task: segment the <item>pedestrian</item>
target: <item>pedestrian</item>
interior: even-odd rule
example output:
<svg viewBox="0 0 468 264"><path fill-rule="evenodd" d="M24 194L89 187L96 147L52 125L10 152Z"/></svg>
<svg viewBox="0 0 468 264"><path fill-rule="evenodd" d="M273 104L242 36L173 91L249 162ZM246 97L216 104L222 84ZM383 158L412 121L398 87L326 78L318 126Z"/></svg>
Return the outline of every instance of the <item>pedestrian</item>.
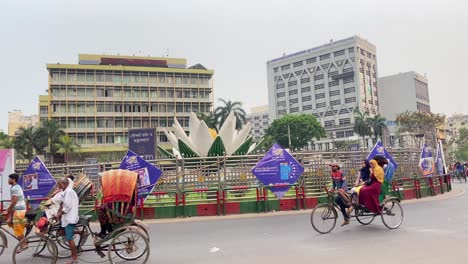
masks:
<svg viewBox="0 0 468 264"><path fill-rule="evenodd" d="M20 242L24 238L25 228L25 223L26 205L23 190L20 185L17 184L19 177L19 175L15 173L9 175L8 184L12 186L10 190L11 196L11 201L9 206L6 210L2 212L2 215L6 216L6 220L11 228L14 230L14 234ZM28 247L26 243L22 241L22 244L16 253L20 253Z"/></svg>
<svg viewBox="0 0 468 264"><path fill-rule="evenodd" d="M63 191L63 199L61 208L55 217L56 218L61 220L61 227L64 228L66 238L69 244L71 252L72 259L68 263L78 263L77 254L77 249L75 243L73 239L75 231L75 227L79 220L79 201L78 197L76 193L73 189L73 185L70 179L66 178L59 179L59 184Z"/></svg>

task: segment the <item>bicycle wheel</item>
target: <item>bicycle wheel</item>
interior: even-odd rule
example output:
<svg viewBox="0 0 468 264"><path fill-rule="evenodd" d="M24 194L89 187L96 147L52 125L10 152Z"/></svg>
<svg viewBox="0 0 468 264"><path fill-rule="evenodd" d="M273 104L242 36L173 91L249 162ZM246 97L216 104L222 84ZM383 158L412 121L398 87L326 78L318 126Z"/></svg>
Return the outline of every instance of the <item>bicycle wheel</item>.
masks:
<svg viewBox="0 0 468 264"><path fill-rule="evenodd" d="M403 210L398 200L389 200L384 203L381 213L382 221L387 228L392 229L396 229L402 224L404 215Z"/></svg>
<svg viewBox="0 0 468 264"><path fill-rule="evenodd" d="M355 211L355 216L358 222L363 225L368 225L373 222L374 218L375 218L375 214L372 214L370 213L366 210L362 208L356 208Z"/></svg>
<svg viewBox="0 0 468 264"><path fill-rule="evenodd" d="M12 260L14 264L19 263L55 264L57 261L57 247L55 243L48 238L44 236L33 235L25 238L20 241L14 248L13 253ZM26 246L27 247L20 252L18 252L19 248Z"/></svg>
<svg viewBox="0 0 468 264"><path fill-rule="evenodd" d="M71 256L71 253L69 243L66 238L64 234L62 235L60 234L60 230L54 230L52 236L57 243L58 245L57 250L58 248L58 258L67 258ZM87 228L86 227L81 235L81 233L79 234L75 233L74 238L75 244L77 248L79 254L81 253L80 250L86 242L88 237L89 237L89 232ZM75 230L75 232L80 231L82 230Z"/></svg>
<svg viewBox="0 0 468 264"><path fill-rule="evenodd" d="M127 262L136 263L146 263L149 257L150 251L149 243L146 235L138 230L134 229L127 229L114 237L109 245L108 255L110 263L115 263L114 258L115 258L114 253L120 258ZM141 261L134 262L139 259L142 258Z"/></svg>
<svg viewBox="0 0 468 264"><path fill-rule="evenodd" d="M0 230L0 256L2 255L4 251L7 246L7 239L5 234Z"/></svg>
<svg viewBox="0 0 468 264"><path fill-rule="evenodd" d="M338 216L336 211L332 204L320 204L314 208L311 214L310 218L312 226L316 231L322 234L329 233L335 227L337 220Z"/></svg>

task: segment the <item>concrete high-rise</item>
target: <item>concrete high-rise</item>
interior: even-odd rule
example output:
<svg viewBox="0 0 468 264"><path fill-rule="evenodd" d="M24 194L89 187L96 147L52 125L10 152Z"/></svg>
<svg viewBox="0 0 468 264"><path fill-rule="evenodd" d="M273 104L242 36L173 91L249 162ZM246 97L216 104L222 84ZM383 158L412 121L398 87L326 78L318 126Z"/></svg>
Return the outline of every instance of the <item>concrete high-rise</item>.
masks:
<svg viewBox="0 0 468 264"><path fill-rule="evenodd" d="M368 41L357 36L336 41L332 40L327 44L280 57L267 62L267 69L270 116L270 121L287 114L306 113L314 115L326 129L328 138L315 143L311 148L328 150L334 141L343 140L354 136L354 111L368 112L371 116L380 112L377 88L377 80L378 76L376 52L376 47Z"/></svg>
<svg viewBox="0 0 468 264"><path fill-rule="evenodd" d="M199 64L186 68L186 59L176 58L169 58L80 54L78 64L47 64L49 79L48 102L44 103L43 96L40 108L41 118L46 110L50 119L56 120L81 146L83 152L95 152L118 151L126 150L128 139L128 130L132 128L147 128L162 127L171 129L175 116L179 123L188 130L190 112L199 112L207 114L211 111L213 104L213 70L209 70ZM163 145L168 141L161 130L157 130L157 143Z"/></svg>
<svg viewBox="0 0 468 264"><path fill-rule="evenodd" d="M263 105L265 106L252 107L250 112L247 116L246 121L251 123L252 124L252 128L250 134L253 138L255 142L259 142L264 136L267 128L268 128L269 124L269 114L268 105Z"/></svg>

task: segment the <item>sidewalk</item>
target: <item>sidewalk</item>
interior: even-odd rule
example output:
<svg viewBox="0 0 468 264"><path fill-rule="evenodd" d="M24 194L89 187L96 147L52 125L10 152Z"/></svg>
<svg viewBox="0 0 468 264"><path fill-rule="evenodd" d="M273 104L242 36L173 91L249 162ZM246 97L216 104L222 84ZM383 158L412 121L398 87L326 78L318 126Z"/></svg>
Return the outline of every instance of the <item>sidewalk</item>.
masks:
<svg viewBox="0 0 468 264"><path fill-rule="evenodd" d="M265 213L234 214L233 215L217 216L202 216L192 217L178 218L158 219L154 219L144 220L143 222L147 224L177 223L183 222L202 221L207 221L235 219L239 219L261 217L272 217L276 216L289 215L310 214L313 209L308 209L304 210L281 211L277 212L276 211ZM453 187L452 191L441 194L434 196L426 197L419 199L403 200L401 204L409 204L413 203L426 202L437 201L459 196L464 194L465 190L457 187Z"/></svg>

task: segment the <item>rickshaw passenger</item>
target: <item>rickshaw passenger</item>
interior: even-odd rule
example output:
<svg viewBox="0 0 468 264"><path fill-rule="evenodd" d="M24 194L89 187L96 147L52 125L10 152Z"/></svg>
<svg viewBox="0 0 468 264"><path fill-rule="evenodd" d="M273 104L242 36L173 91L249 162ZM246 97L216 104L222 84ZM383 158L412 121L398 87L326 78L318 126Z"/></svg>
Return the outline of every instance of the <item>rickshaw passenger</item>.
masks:
<svg viewBox="0 0 468 264"><path fill-rule="evenodd" d="M379 196L381 192L381 187L384 180L384 173L383 168L379 165L375 159L370 160L371 171L371 175L370 182L366 186L362 187L359 193L359 203L364 206L370 211L377 214L380 213L380 209Z"/></svg>

